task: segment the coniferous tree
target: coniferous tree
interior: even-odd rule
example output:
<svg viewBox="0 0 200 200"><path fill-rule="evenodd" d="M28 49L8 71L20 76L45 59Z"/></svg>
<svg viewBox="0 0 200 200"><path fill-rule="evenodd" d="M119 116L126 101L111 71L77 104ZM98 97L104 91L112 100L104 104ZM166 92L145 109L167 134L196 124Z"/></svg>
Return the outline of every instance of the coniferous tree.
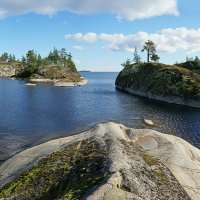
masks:
<svg viewBox="0 0 200 200"><path fill-rule="evenodd" d="M37 56L34 51L35 50L29 50L27 54L26 55L26 61L28 65L28 70L31 74L32 73L36 70L37 66Z"/></svg>
<svg viewBox="0 0 200 200"><path fill-rule="evenodd" d="M8 63L12 63L13 61L13 56L10 54L8 57Z"/></svg>
<svg viewBox="0 0 200 200"><path fill-rule="evenodd" d="M6 62L8 62L9 57L8 53L4 52L1 57L1 61Z"/></svg>
<svg viewBox="0 0 200 200"><path fill-rule="evenodd" d="M65 48L62 48L60 51L60 60L62 65L66 67L67 65L67 60L69 56Z"/></svg>
<svg viewBox="0 0 200 200"><path fill-rule="evenodd" d="M132 60L128 59L123 63L121 65L125 68L131 66L131 61Z"/></svg>
<svg viewBox="0 0 200 200"><path fill-rule="evenodd" d="M141 58L138 54L137 48L135 47L134 57L133 61L138 64L139 63L141 63Z"/></svg>
<svg viewBox="0 0 200 200"><path fill-rule="evenodd" d="M37 56L37 65L38 67L41 66L43 61L41 55L39 53Z"/></svg>
<svg viewBox="0 0 200 200"><path fill-rule="evenodd" d="M46 57L42 58L43 57L39 54L37 54L33 51L35 50L29 50L26 55L27 56L21 56L23 57L19 60L18 58L17 62L19 62L23 63L26 68L28 73L32 73L40 66L45 65L47 66L51 64L52 65L56 64L57 65L61 65L75 70L76 68L74 63L72 60L72 56L70 52L68 53L66 49L64 48L63 47L60 51L54 47L53 51L49 51L51 52ZM10 62L15 62L16 60L15 56L7 53L3 53L0 57L0 61L8 63L6 62L12 63Z"/></svg>
<svg viewBox="0 0 200 200"><path fill-rule="evenodd" d="M26 59L25 56L24 57L23 55L21 59L22 63L26 63Z"/></svg>
<svg viewBox="0 0 200 200"><path fill-rule="evenodd" d="M53 64L60 64L58 63L59 61L59 52L54 46L53 55L52 53L53 59Z"/></svg>
<svg viewBox="0 0 200 200"><path fill-rule="evenodd" d="M152 41L148 40L147 43L146 41L143 47L142 52L146 51L147 53L147 62L150 62L150 57L151 59L153 55L153 59L158 57L154 55L156 55L156 46Z"/></svg>
<svg viewBox="0 0 200 200"><path fill-rule="evenodd" d="M151 55L151 60L157 62L159 61L160 57L156 54L155 53Z"/></svg>
<svg viewBox="0 0 200 200"><path fill-rule="evenodd" d="M16 60L16 58L14 54L12 56L13 62L17 61Z"/></svg>
<svg viewBox="0 0 200 200"><path fill-rule="evenodd" d="M196 56L195 59L196 62L200 62L200 60L198 56Z"/></svg>

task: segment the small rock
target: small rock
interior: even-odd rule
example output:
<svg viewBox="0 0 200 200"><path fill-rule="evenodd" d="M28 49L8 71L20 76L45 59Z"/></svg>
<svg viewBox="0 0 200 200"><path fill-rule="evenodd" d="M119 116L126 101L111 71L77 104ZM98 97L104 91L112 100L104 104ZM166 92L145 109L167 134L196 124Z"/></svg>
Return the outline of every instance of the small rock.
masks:
<svg viewBox="0 0 200 200"><path fill-rule="evenodd" d="M152 120L144 119L144 123L148 125L153 126L155 125L153 121Z"/></svg>
<svg viewBox="0 0 200 200"><path fill-rule="evenodd" d="M36 86L36 84L30 83L28 83L24 85L28 86Z"/></svg>

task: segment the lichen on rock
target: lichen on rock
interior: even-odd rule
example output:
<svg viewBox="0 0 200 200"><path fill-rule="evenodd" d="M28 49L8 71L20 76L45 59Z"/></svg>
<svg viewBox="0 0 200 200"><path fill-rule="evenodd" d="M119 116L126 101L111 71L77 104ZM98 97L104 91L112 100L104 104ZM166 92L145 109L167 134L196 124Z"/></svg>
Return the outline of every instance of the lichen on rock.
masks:
<svg viewBox="0 0 200 200"><path fill-rule="evenodd" d="M187 200L191 199L188 195L183 187L175 177L171 170L164 165L162 161L162 157L152 155L160 148L157 145L156 149L146 150L139 145L138 140L143 137L155 137L158 142L162 145L161 138L166 138L155 131L129 129L121 125L110 123L106 124L101 124L89 131L80 134L67 140L65 139L52 141L52 144L58 143L65 141L59 149L42 158L37 162L31 163L31 157L29 165L33 166L19 176L16 176L0 190L0 197L11 200L18 199L22 200L27 199L66 199L70 200L83 199L91 200L96 199L98 200L103 199L108 200L113 199L117 199L154 200L152 199L163 200L169 199L174 200ZM47 143L30 149L17 155L5 164L6 167L0 168L8 176L19 174L26 166L21 165L18 160L27 155L33 155L38 151L43 155L41 148L47 148L51 143ZM12 165L16 162L16 167ZM161 148L164 150L165 146ZM170 148L168 145L166 148Z"/></svg>
<svg viewBox="0 0 200 200"><path fill-rule="evenodd" d="M11 199L18 199L22 200L29 199L78 199L90 190L94 186L98 185L103 180L107 178L108 172L108 154L107 149L105 145L96 140L84 140L86 141L77 142L59 151L53 153L39 161L39 163L27 172L23 174L15 181L4 188L0 192L0 197L8 197Z"/></svg>

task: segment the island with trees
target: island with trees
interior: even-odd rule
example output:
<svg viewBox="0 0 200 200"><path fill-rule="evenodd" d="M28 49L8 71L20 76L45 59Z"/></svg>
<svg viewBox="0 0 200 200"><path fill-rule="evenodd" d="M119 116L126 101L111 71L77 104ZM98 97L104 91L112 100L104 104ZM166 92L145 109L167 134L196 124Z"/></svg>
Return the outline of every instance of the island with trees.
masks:
<svg viewBox="0 0 200 200"><path fill-rule="evenodd" d="M87 83L81 76L77 70L74 62L73 62L71 53L68 53L64 47L60 50L54 48L46 57L42 57L39 53L38 55L34 50L29 50L25 56L20 59L16 59L15 55L10 55L7 53L3 53L0 57L0 77L9 77L13 78L26 79L32 82L50 82L57 86L70 86L83 85Z"/></svg>
<svg viewBox="0 0 200 200"><path fill-rule="evenodd" d="M156 45L151 41L147 41L141 51L147 53L147 62L142 62L139 54L137 48L135 48L134 57L133 62L129 59L121 65L125 68L119 73L115 83L117 89L136 95L142 96L151 99L176 104L194 107L200 108L200 60L198 57L192 58L186 58L186 62L181 63L177 63L173 65L162 64L158 62L160 58L156 53Z"/></svg>

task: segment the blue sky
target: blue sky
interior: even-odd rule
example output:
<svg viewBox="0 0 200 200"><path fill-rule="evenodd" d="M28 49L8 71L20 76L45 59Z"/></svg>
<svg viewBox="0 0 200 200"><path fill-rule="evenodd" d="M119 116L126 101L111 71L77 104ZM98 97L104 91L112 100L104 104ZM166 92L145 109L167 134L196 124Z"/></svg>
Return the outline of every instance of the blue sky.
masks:
<svg viewBox="0 0 200 200"><path fill-rule="evenodd" d="M64 47L71 52L79 70L87 69L93 71L119 71L122 69L121 64L125 59L134 57L132 53L136 45L140 51L144 42L149 39L153 40L157 45L158 53L161 58L160 62L169 63L174 63L177 61L184 61L186 56L190 56L200 55L200 30L199 23L200 15L199 13L200 1L196 0L118 0L112 0L108 1L104 0L76 0L42 0L38 1L34 0L8 0L10 1L0 0L0 53L6 52L14 54L19 58L26 53L29 49L33 49L45 56L54 46L58 48ZM141 53L142 58L145 60L145 54Z"/></svg>

